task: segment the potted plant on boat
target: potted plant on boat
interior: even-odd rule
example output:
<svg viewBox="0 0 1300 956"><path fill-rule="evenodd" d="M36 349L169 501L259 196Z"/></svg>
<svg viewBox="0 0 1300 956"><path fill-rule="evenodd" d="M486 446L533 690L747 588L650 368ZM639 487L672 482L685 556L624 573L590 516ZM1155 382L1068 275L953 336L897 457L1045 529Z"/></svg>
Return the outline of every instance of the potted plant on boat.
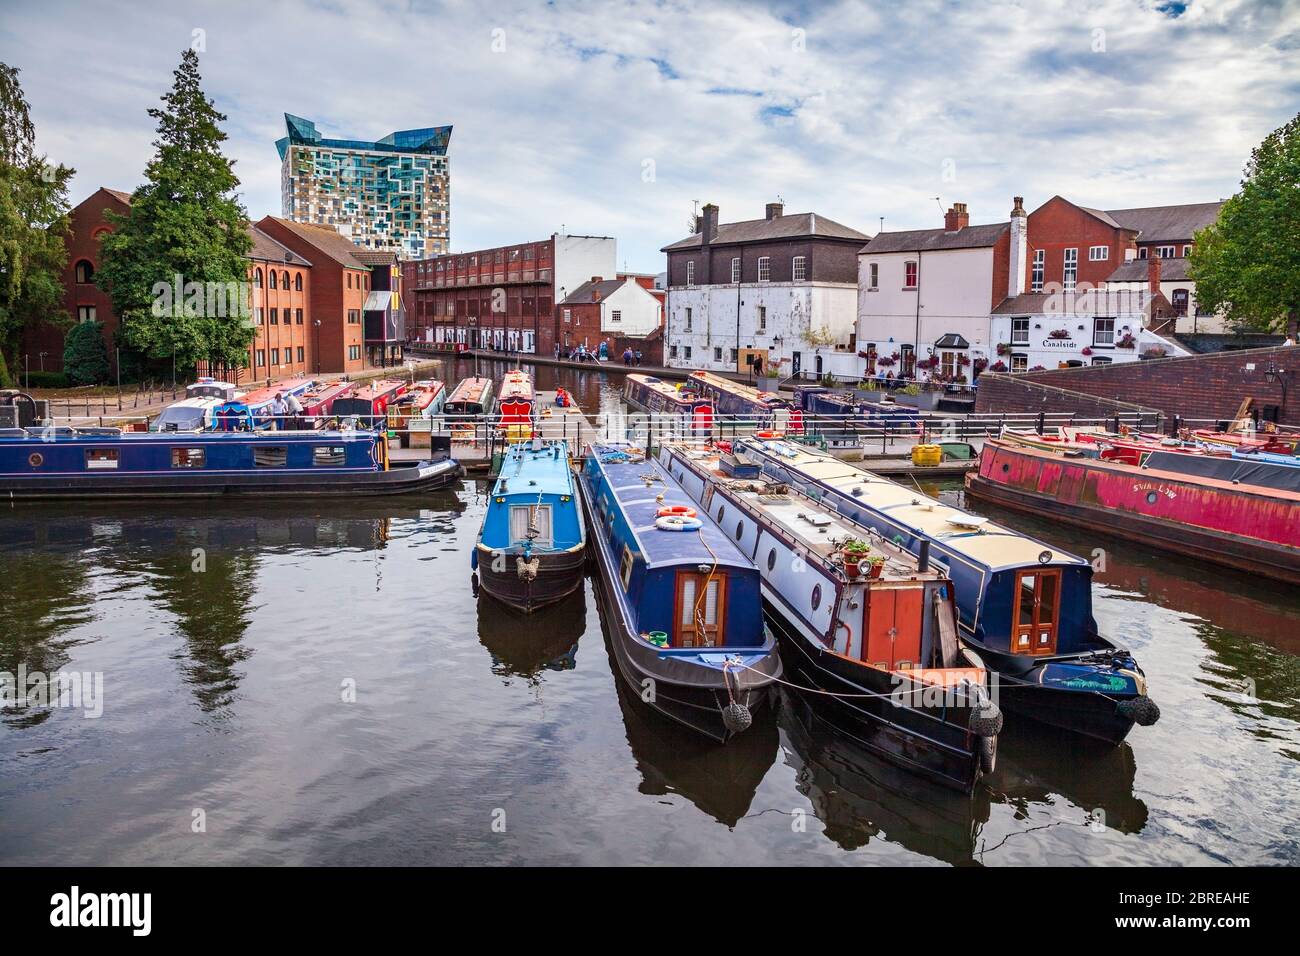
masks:
<svg viewBox="0 0 1300 956"><path fill-rule="evenodd" d="M885 557L877 554L870 556L867 560L867 577L870 579L877 579L881 577L885 563Z"/></svg>
<svg viewBox="0 0 1300 956"><path fill-rule="evenodd" d="M851 579L855 579L861 574L861 564L865 561L869 561L871 553L869 545L863 540L856 538L849 538L841 548L843 564L846 575Z"/></svg>

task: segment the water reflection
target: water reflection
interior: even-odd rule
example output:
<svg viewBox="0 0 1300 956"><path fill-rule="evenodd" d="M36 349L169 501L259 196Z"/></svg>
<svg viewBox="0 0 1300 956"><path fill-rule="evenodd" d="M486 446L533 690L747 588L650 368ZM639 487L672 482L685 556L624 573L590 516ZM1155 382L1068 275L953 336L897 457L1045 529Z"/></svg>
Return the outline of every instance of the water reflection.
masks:
<svg viewBox="0 0 1300 956"><path fill-rule="evenodd" d="M572 670L575 666L579 640L586 627L586 589L579 589L560 602L532 615L519 613L485 594L480 594L477 604L478 638L491 656L493 673L503 677L519 677L534 685L539 684L544 671Z"/></svg>

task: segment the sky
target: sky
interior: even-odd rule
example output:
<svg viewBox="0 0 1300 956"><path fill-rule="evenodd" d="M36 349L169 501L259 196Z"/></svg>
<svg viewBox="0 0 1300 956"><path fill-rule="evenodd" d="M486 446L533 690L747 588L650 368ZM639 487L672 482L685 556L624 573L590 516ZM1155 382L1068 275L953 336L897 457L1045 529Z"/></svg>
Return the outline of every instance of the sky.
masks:
<svg viewBox="0 0 1300 956"><path fill-rule="evenodd" d="M253 219L280 212L280 162L273 142L284 134L285 111L313 120L324 137L376 139L398 129L451 125L451 249L461 251L544 238L557 231L617 237L620 266L650 273L665 268L661 247L686 235L696 204L716 203L723 222L762 217L765 203L782 199L788 212L814 212L865 232L942 226L942 207L965 201L973 223L1004 221L1017 194L1031 210L1057 193L1085 206L1112 208L1217 200L1233 194L1253 145L1300 112L1300 0L1066 0L835 2L562 2L377 0L169 2L0 0L0 60L19 67L43 153L77 169L70 196L77 203L101 186L132 191L151 155L154 124L145 113L168 88L183 49L197 47L206 91L223 113L245 207Z"/></svg>

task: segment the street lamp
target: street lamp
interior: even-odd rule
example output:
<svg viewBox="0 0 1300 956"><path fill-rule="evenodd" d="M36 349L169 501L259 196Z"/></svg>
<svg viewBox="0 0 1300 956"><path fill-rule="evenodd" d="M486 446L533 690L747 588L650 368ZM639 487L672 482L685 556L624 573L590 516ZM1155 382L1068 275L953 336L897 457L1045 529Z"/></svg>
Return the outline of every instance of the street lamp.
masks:
<svg viewBox="0 0 1300 956"><path fill-rule="evenodd" d="M1264 372L1265 380L1270 384L1276 384L1280 386L1282 395L1280 410L1285 410L1288 386L1287 376L1292 373L1286 369L1278 366L1274 359L1270 358L1268 365Z"/></svg>

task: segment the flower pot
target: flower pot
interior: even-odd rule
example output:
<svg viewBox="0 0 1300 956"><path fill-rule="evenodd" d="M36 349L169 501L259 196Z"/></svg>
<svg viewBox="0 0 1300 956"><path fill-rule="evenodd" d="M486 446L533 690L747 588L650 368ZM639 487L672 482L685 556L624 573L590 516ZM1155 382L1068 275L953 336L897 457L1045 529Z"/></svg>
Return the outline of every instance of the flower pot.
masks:
<svg viewBox="0 0 1300 956"><path fill-rule="evenodd" d="M883 572L884 564L883 562L876 562L869 565L868 574L868 579L876 579L880 578Z"/></svg>
<svg viewBox="0 0 1300 956"><path fill-rule="evenodd" d="M858 559L851 558L846 556L843 561L843 565L846 575L850 580L858 578L861 572L860 563Z"/></svg>

